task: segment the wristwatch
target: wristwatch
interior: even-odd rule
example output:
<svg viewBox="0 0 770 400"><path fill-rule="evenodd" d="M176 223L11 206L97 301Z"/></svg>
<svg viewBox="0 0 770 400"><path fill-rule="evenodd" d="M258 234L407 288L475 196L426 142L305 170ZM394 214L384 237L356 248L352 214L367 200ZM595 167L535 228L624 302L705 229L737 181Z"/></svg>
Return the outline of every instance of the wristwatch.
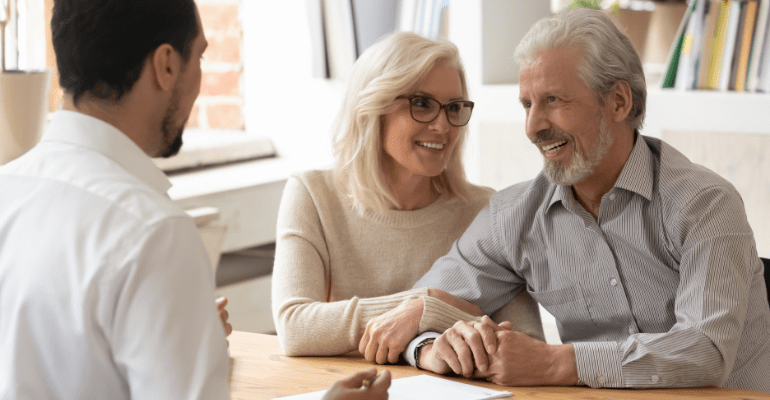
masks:
<svg viewBox="0 0 770 400"><path fill-rule="evenodd" d="M435 338L427 338L419 342L415 347L414 352L415 364L416 368L425 370L424 369L420 364L420 354L421 348L429 344L432 344L435 340Z"/></svg>

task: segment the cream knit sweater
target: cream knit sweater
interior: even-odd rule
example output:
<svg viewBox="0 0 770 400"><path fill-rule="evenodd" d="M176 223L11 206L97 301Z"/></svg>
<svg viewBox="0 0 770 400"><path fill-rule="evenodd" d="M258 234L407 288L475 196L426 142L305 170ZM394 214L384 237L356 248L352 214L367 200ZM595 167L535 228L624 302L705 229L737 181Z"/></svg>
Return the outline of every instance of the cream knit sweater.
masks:
<svg viewBox="0 0 770 400"><path fill-rule="evenodd" d="M472 185L469 201L442 196L429 206L416 211L354 212L348 199L335 189L332 171L307 171L290 178L285 187L278 217L276 254L272 285L272 309L278 335L284 352L289 355L339 355L355 350L368 321L394 308L408 299L423 297L424 309L419 331L432 330L441 332L460 320L470 320L476 318L427 295L427 288L411 289L414 283L429 270L435 260L446 254L488 201L493 190ZM531 299L525 299L515 312L526 316L518 319L526 324L517 329L542 334L537 306Z"/></svg>

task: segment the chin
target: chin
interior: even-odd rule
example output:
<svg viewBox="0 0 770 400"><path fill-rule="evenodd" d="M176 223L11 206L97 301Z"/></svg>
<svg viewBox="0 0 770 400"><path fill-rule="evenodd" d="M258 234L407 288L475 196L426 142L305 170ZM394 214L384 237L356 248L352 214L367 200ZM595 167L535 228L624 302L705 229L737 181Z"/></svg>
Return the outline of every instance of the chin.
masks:
<svg viewBox="0 0 770 400"><path fill-rule="evenodd" d="M178 136L174 139L174 141L166 145L166 147L162 153L160 157L168 158L178 154L183 144L182 134L184 128L180 128Z"/></svg>

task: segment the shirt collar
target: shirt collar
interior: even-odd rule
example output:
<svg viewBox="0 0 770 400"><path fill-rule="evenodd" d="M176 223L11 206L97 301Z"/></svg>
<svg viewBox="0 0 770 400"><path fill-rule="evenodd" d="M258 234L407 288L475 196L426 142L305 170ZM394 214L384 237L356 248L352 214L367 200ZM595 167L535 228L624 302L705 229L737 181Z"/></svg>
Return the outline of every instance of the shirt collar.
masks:
<svg viewBox="0 0 770 400"><path fill-rule="evenodd" d="M105 121L78 112L63 110L59 110L54 115L46 131L40 141L66 143L87 148L109 157L128 172L137 177L161 193L166 193L171 186L170 182L163 172L151 161L150 157L129 138L119 130Z"/></svg>
<svg viewBox="0 0 770 400"><path fill-rule="evenodd" d="M624 189L641 195L649 201L652 197L654 172L653 157L651 152L644 137L635 130L635 143L631 153L613 187ZM571 186L557 186L556 190L554 190L547 208L549 209L555 204L560 202L565 205L570 201L574 201L574 197L571 191Z"/></svg>
<svg viewBox="0 0 770 400"><path fill-rule="evenodd" d="M622 170L614 186L623 189L636 193L644 197L648 200L652 199L654 170L653 156L644 137L635 130L635 143L631 153Z"/></svg>

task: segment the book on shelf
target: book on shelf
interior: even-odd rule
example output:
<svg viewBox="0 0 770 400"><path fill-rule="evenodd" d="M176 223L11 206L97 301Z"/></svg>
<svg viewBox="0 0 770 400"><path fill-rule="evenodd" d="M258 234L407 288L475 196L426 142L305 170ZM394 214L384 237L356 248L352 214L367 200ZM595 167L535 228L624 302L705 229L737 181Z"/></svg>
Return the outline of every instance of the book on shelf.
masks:
<svg viewBox="0 0 770 400"><path fill-rule="evenodd" d="M717 23L719 15L721 0L711 0L706 2L705 19L701 52L697 61L698 69L696 83L696 89L713 89L709 85L709 73L712 63L712 55L714 51L715 43L715 38L717 31Z"/></svg>
<svg viewBox="0 0 770 400"><path fill-rule="evenodd" d="M733 42L733 48L731 53L730 66L730 72L726 89L724 90L735 90L736 80L737 82L737 76L742 40L742 32L743 32L746 20L746 2L737 2L737 23L735 29L736 33Z"/></svg>
<svg viewBox="0 0 770 400"><path fill-rule="evenodd" d="M700 42L702 42L704 19L707 1L701 0L696 0L689 6L691 14L686 27L682 43L681 52L678 64L675 88L681 90L694 88L697 75L698 60L701 50Z"/></svg>
<svg viewBox="0 0 770 400"><path fill-rule="evenodd" d="M770 93L770 16L766 13L770 13L770 7L765 9L765 16L766 22L764 26L763 44L758 57L759 66L757 87L756 92Z"/></svg>
<svg viewBox="0 0 770 400"><path fill-rule="evenodd" d="M770 17L770 0L764 0L760 2L757 14L757 18L750 56L749 65L749 70L747 78L747 91L754 92L757 90L759 81L759 74L761 63L761 55L767 35L767 31L768 17Z"/></svg>
<svg viewBox="0 0 770 400"><path fill-rule="evenodd" d="M744 5L745 13L742 13L744 17L742 29L740 36L740 51L738 55L738 65L736 73L734 87L736 91L745 91L745 88L752 40L756 18L757 7L758 3L757 0L750 0Z"/></svg>
<svg viewBox="0 0 770 400"><path fill-rule="evenodd" d="M665 73L662 85L663 88L675 88L676 80L682 49L684 42L687 26L693 11L693 7L687 7L685 14L675 36L675 43L668 55L666 64L666 73Z"/></svg>
<svg viewBox="0 0 770 400"><path fill-rule="evenodd" d="M710 89L757 92L770 92L770 18L770 0L690 0L668 57L666 74L663 83L663 88L674 88L679 90Z"/></svg>
<svg viewBox="0 0 770 400"><path fill-rule="evenodd" d="M732 0L729 5L728 15L728 19L725 30L723 51L721 55L722 57L720 67L718 74L718 84L717 88L722 91L728 90L731 76L737 33L740 21L741 2L736 0Z"/></svg>
<svg viewBox="0 0 770 400"><path fill-rule="evenodd" d="M730 8L730 0L722 0L720 3L714 37L714 47L711 56L707 86L709 89L714 89L718 88L719 82L719 78L722 67L722 63L724 52Z"/></svg>

